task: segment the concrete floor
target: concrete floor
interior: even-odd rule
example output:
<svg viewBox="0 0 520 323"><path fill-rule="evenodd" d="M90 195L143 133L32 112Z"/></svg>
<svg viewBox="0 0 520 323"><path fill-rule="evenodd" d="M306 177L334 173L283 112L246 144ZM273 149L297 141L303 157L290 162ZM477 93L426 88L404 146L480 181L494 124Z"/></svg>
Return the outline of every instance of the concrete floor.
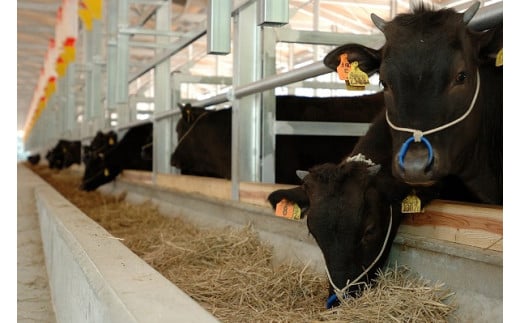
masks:
<svg viewBox="0 0 520 323"><path fill-rule="evenodd" d="M17 322L29 323L30 322L47 323L56 322L45 264L39 223L34 194L34 188L40 184L39 179L34 176L27 176L32 172L20 163L17 167Z"/></svg>

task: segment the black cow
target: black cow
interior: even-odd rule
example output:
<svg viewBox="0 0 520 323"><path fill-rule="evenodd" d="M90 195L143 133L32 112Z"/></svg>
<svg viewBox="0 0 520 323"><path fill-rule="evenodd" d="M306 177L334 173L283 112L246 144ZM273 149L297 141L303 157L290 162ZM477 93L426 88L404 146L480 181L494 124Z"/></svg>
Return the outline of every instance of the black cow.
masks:
<svg viewBox="0 0 520 323"><path fill-rule="evenodd" d="M153 130L146 139L145 142L145 143L141 148L141 158L144 160L152 161L153 159Z"/></svg>
<svg viewBox="0 0 520 323"><path fill-rule="evenodd" d="M73 164L81 164L81 142L79 141L59 140L55 147L48 151L46 158L48 161L50 169L62 169L70 167Z"/></svg>
<svg viewBox="0 0 520 323"><path fill-rule="evenodd" d="M147 170L152 171L152 160L143 160L141 157L141 149L147 143L150 133L153 133L153 123L146 123L129 129L120 141L116 145L94 155L86 166L81 186L82 190L90 191L94 190L98 187L115 179L124 169Z"/></svg>
<svg viewBox="0 0 520 323"><path fill-rule="evenodd" d="M227 178L231 178L231 109L225 109L217 111L210 111L186 106L181 107L182 116L177 125L177 131L179 143L171 158L171 165L181 169L182 174ZM292 121L353 122L362 122L369 123L382 108L383 104L383 96L381 92L376 94L352 97L329 98L289 96L276 96L276 119ZM301 181L295 174L295 169L308 169L314 165L326 162L339 162L352 148L360 137L354 136L316 136L294 135L276 135L275 181L278 183L297 184Z"/></svg>
<svg viewBox="0 0 520 323"><path fill-rule="evenodd" d="M304 210L309 230L317 242L324 256L330 282L328 307L337 304L336 293L356 296L361 287L360 283L366 283L373 279L377 270L384 265L401 219L401 201L412 191L412 187L392 177L391 164L392 158L390 129L385 120L385 115L383 111L373 122L366 135L360 139L348 157L339 164L328 163L312 167L308 172L300 171L302 185L294 188L274 191L267 197L273 208L283 199L296 203ZM415 193L423 206L435 198L442 198L476 202L476 200L455 177L444 179L435 185L427 188L417 188ZM355 284L347 287L347 281Z"/></svg>
<svg viewBox="0 0 520 323"><path fill-rule="evenodd" d="M117 144L118 137L116 131L111 130L105 133L98 131L93 139L89 145L83 145L83 152L82 161L86 166L94 156L100 153L104 153L104 152Z"/></svg>
<svg viewBox="0 0 520 323"><path fill-rule="evenodd" d="M181 174L224 178L231 179L231 109L229 108L218 110L208 110L192 107L189 105L181 106L182 118L177 123L176 130L178 137L178 143L176 149L171 155L170 164L175 167L181 170Z"/></svg>
<svg viewBox="0 0 520 323"><path fill-rule="evenodd" d="M28 162L32 165L37 165L39 162L41 158L40 154L38 152L37 154L33 154L28 156L27 158Z"/></svg>
<svg viewBox="0 0 520 323"><path fill-rule="evenodd" d="M359 67L368 74L379 71L384 91L387 123L392 127L392 171L395 177L412 185L430 185L449 175L460 177L467 187L485 203L502 204L502 129L503 89L502 66L496 66L495 59L502 46L502 25L480 32L470 30L468 24L478 9L480 3L476 2L465 13L458 13L451 9L434 10L422 4L415 7L412 13L398 15L389 23L372 14L373 23L385 34L386 42L382 49L376 50L357 44L347 44L336 49L327 55L324 61L327 66L335 71L342 54L347 54L349 62L358 62Z"/></svg>

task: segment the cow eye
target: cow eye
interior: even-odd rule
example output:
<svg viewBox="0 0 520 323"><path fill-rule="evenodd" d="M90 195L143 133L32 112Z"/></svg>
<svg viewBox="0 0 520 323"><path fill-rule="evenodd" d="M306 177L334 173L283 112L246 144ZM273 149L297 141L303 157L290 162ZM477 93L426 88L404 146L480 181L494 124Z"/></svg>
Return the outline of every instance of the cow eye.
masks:
<svg viewBox="0 0 520 323"><path fill-rule="evenodd" d="M463 84L464 82L467 78L467 76L466 72L459 72L456 77L455 80L457 85L458 84Z"/></svg>

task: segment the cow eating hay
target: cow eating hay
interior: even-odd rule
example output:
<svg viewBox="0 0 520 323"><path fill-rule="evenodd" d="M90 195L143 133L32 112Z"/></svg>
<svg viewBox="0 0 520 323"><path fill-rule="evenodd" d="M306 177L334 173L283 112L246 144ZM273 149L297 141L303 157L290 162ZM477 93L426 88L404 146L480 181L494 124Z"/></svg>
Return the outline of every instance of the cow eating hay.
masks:
<svg viewBox="0 0 520 323"><path fill-rule="evenodd" d="M254 231L249 228L212 230L200 229L175 217L171 218L162 216L150 202L137 205L126 203L123 196L115 197L105 196L96 191L86 192L77 189L80 178L68 170L58 174L42 167L34 166L34 170L73 203L153 267L192 297L210 312L223 322L267 322L315 322L340 321L385 322L391 321L438 322L448 321L456 306L447 302L452 293L445 287L439 284L432 285L402 267L389 268L379 276L377 284L367 288L359 298L350 298L332 310L325 310L321 301L327 288L326 277L294 264L274 265L271 247L261 242Z"/></svg>

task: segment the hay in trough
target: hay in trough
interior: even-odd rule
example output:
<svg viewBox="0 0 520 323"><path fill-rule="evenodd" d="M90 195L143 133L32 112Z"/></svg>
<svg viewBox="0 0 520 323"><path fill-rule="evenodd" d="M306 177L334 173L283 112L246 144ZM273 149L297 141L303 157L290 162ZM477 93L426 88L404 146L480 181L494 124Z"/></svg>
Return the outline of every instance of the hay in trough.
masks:
<svg viewBox="0 0 520 323"><path fill-rule="evenodd" d="M239 229L228 228L208 230L199 228L177 217L167 217L160 214L156 206L149 202L136 205L125 202L123 196L106 196L98 192L84 192L79 190L80 176L68 170L57 172L41 166L29 166L80 209L110 232L136 254L189 295L220 320L224 322L447 322L457 306L450 302L452 293L440 283L431 284L412 272L408 268L395 266L379 273L378 281L369 287L357 298L350 298L342 302L340 306L330 310L324 309L328 288L327 275L313 272L304 266L289 263L277 266L273 264L272 247L262 242L250 227Z"/></svg>

